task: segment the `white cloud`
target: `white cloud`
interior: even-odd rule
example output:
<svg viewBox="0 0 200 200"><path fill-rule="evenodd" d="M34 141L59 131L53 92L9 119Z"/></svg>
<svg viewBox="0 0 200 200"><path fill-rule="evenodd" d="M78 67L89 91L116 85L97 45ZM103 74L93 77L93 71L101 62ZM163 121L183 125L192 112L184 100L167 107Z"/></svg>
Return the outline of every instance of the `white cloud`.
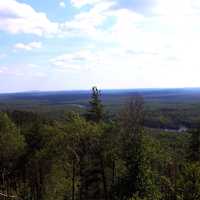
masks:
<svg viewBox="0 0 200 200"><path fill-rule="evenodd" d="M88 63L93 63L94 65L94 62L98 61L97 55L92 54L90 51L85 50L83 51L72 53L64 54L56 57L56 58L50 60L50 63L54 66L59 69L64 69L83 70L89 69Z"/></svg>
<svg viewBox="0 0 200 200"><path fill-rule="evenodd" d="M71 0L72 5L79 8L86 5L93 5L102 1L105 1L103 0Z"/></svg>
<svg viewBox="0 0 200 200"><path fill-rule="evenodd" d="M146 16L129 9L123 9L119 7L115 8L113 7L117 2L110 1L90 0L72 0L73 5L79 8L85 5L89 5L92 7L86 12L81 12L71 21L66 22L63 26L63 32L67 31L72 33L73 37L77 35L93 39L94 44L101 42L109 44L113 44L118 53L114 53L108 48L104 54L95 52L99 50L97 45L93 52L88 53L92 59L94 57L93 61L89 60L85 55L81 63L77 62L71 61L71 57L75 57L80 54L84 55L82 51L69 56L70 55L61 56L54 60L55 66L72 66L77 69L81 68L83 63L91 68L93 65L100 69L104 65L109 67L111 71L115 71L118 65L118 72L122 71L119 65L123 66L127 70L134 71L134 67L139 67L146 70L153 77L154 70L163 71L174 68L178 69L174 73L178 74L181 69L180 63L186 70L186 62L189 66L189 60L195 61L192 65L195 69L199 62L195 52L200 52L200 40L198 36L200 23L200 15L197 15L197 0L193 0L193 5L190 0L171 0L167 1L159 0L155 0L152 8L153 14L152 16ZM103 61L100 66L97 61L101 57ZM104 22L108 22L109 26L104 27ZM114 19L114 22L110 23L109 19ZM196 1L195 7L194 5L194 1Z"/></svg>
<svg viewBox="0 0 200 200"><path fill-rule="evenodd" d="M62 2L59 2L59 6L63 8L67 7L66 6L65 2L64 1L60 1Z"/></svg>
<svg viewBox="0 0 200 200"><path fill-rule="evenodd" d="M35 77L37 78L44 77L47 75L45 72L41 71L41 69L39 70L40 69L36 67L32 67L36 64L18 64L14 65L0 66L0 75L15 76L23 76L27 78L28 76L28 78Z"/></svg>
<svg viewBox="0 0 200 200"><path fill-rule="evenodd" d="M22 72L20 72L14 69L15 70L10 70L9 68L4 66L0 66L0 75L7 75L11 76L9 75L14 76L22 76L25 74Z"/></svg>
<svg viewBox="0 0 200 200"><path fill-rule="evenodd" d="M38 68L39 70L40 66L39 65L33 64L28 64L27 66L31 68Z"/></svg>
<svg viewBox="0 0 200 200"><path fill-rule="evenodd" d="M6 57L7 55L4 53L0 53L0 59L2 59Z"/></svg>
<svg viewBox="0 0 200 200"><path fill-rule="evenodd" d="M156 14L167 15L174 16L187 14L191 14L192 10L191 2L193 1L189 0L170 0L166 1L160 0L156 0L156 5L153 10Z"/></svg>
<svg viewBox="0 0 200 200"><path fill-rule="evenodd" d="M63 71L68 70L84 71L89 69L99 82L100 87L159 87L165 87L193 86L193 84L200 84L198 75L200 62L198 52L200 52L200 5L199 0L155 0L151 7L152 11L151 15L140 14L137 10L125 8L115 7L117 1L110 0L70 0L77 9L78 14L74 15L72 19L61 24L55 23L56 27L53 31L47 31L49 29L41 25L39 29L45 30L34 34L45 35L56 33L65 37L69 36L73 38L80 37L86 44L89 38L90 49L86 48L81 49L73 45L78 50L54 58L50 60L51 65L54 69ZM9 27L18 30L17 32L34 33L35 29L23 30L28 27L19 23L18 29L14 28L17 23L13 23L12 19L17 21L22 18L28 19L27 22L31 24L29 18L31 11L40 18L41 14L29 7L30 12L18 12L19 9L3 12L1 0L0 1L0 29L10 30L5 26L1 26L3 22L11 20L13 26ZM17 44L20 49L31 50L30 44L23 44ZM87 10L80 8L86 5L90 5ZM19 6L27 7L23 3ZM6 0L10 2L14 2L14 0ZM48 23L52 24L47 17ZM47 16L43 13L42 16Z"/></svg>
<svg viewBox="0 0 200 200"><path fill-rule="evenodd" d="M34 34L40 36L47 35L56 34L58 30L58 24L50 21L45 13L35 11L32 7L27 4L17 2L16 0L1 0L0 3L0 30L2 30L10 33L13 34L23 33L28 34Z"/></svg>
<svg viewBox="0 0 200 200"><path fill-rule="evenodd" d="M38 49L42 47L42 43L40 42L33 42L25 44L23 43L18 43L14 45L15 50L16 49L20 49L29 51L34 49Z"/></svg>
<svg viewBox="0 0 200 200"><path fill-rule="evenodd" d="M74 16L72 20L66 22L60 25L60 31L61 35L74 37L78 36L92 39L97 40L100 38L105 39L105 35L103 34L108 30L103 30L103 28L101 27L108 18L108 17L112 15L109 14L111 6L115 5L115 1L90 1L94 4L93 5L88 11L84 11L80 12Z"/></svg>
<svg viewBox="0 0 200 200"><path fill-rule="evenodd" d="M105 11L109 9L116 2L107 0L84 0L78 1L76 0L72 2L74 6L92 5L92 7L89 11L81 12L74 16L72 20L67 21L64 23L53 22L49 20L46 14L42 12L38 12L29 5L24 3L17 2L16 0L8 0L4 1L0 1L0 30L8 32L12 34L22 34L20 33L28 34L32 34L40 36L75 36L79 35L88 36L98 34L96 30L97 26L101 25L106 17ZM64 1L60 1L61 8L66 6Z"/></svg>

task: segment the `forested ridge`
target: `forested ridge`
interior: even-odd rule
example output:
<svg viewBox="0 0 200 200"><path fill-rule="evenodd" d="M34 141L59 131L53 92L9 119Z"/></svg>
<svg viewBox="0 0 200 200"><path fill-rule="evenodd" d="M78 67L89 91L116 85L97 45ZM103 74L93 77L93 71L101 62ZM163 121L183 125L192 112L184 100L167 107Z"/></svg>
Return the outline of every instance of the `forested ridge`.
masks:
<svg viewBox="0 0 200 200"><path fill-rule="evenodd" d="M141 96L134 96L126 103L114 119L109 117L109 114L105 111L101 101L101 92L94 86L91 96L87 112L81 115L75 112L70 112L66 113L64 118L59 120L51 120L32 112L22 111L6 111L0 113L0 199L33 200L200 200L200 130L196 129L189 130L188 133L172 133L158 132L144 127L145 113L143 100Z"/></svg>

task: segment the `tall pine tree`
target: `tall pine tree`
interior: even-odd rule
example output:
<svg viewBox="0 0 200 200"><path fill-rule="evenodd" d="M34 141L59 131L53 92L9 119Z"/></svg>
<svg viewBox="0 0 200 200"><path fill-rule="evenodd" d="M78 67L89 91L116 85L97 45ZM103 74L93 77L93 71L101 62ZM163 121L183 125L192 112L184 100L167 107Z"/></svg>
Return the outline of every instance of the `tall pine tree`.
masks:
<svg viewBox="0 0 200 200"><path fill-rule="evenodd" d="M92 90L91 99L89 103L89 107L88 111L86 115L86 118L91 121L98 123L99 122L103 119L103 107L100 97L101 97L101 93L100 90L97 89L97 87L93 87Z"/></svg>
<svg viewBox="0 0 200 200"><path fill-rule="evenodd" d="M143 103L143 99L139 96L134 97L127 105L121 114L120 118L120 122L121 126L120 128L122 140L122 151L121 156L123 161L125 165L126 171L125 175L119 180L117 190L118 190L116 195L121 199L129 199L135 195L141 198L148 197L148 199L155 199L153 180L151 176L151 170L149 166L149 160L147 157L146 148L144 140L143 129L144 112Z"/></svg>

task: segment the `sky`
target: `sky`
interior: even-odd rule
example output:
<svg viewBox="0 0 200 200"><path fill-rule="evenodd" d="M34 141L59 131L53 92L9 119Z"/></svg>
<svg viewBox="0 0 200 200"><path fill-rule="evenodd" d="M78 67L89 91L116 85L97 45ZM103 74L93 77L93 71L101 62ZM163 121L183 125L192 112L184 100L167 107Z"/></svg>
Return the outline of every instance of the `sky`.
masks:
<svg viewBox="0 0 200 200"><path fill-rule="evenodd" d="M129 88L166 88L189 87L200 87L200 0L0 0L0 93L38 90L42 91L61 90L76 90L89 89L93 86L97 86L102 89Z"/></svg>

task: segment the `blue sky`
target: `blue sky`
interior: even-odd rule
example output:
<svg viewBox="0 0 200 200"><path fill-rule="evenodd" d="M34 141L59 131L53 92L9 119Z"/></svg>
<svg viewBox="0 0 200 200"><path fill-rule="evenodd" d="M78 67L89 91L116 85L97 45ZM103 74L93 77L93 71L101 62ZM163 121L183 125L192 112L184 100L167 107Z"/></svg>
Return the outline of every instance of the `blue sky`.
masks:
<svg viewBox="0 0 200 200"><path fill-rule="evenodd" d="M0 0L0 92L9 92L39 90L61 90L88 89L95 85L101 88L140 88L183 87L200 87L200 82L199 74L200 70L200 60L199 56L200 48L200 0L194 0L74 0Z"/></svg>

